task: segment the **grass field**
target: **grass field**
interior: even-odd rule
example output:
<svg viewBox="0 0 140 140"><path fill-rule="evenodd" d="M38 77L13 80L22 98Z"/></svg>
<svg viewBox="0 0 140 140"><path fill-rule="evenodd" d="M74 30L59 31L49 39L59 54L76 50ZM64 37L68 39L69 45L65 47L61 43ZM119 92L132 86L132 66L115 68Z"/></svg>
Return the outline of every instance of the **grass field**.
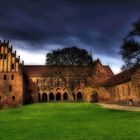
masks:
<svg viewBox="0 0 140 140"><path fill-rule="evenodd" d="M88 103L41 103L39 104L34 104L12 109L5 109L0 111L0 140L140 140L140 112L119 111L115 110L104 109L97 105Z"/></svg>

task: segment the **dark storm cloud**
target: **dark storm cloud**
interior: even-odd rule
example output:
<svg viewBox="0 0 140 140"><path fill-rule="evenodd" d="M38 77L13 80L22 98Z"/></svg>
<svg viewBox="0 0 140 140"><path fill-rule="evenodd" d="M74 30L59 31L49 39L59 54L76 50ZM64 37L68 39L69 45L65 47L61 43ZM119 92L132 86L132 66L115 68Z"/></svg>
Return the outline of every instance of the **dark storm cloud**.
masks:
<svg viewBox="0 0 140 140"><path fill-rule="evenodd" d="M131 23L139 17L140 9L140 1L138 0L90 0L0 0L0 36L3 38L12 40L17 41L21 41L26 44L28 44L26 49L35 49L35 50L48 48L50 50L49 45L55 44L68 47L72 45L76 45L80 47L93 48L94 52L106 55L108 53L113 56L117 54L123 38L127 33L130 27Z"/></svg>

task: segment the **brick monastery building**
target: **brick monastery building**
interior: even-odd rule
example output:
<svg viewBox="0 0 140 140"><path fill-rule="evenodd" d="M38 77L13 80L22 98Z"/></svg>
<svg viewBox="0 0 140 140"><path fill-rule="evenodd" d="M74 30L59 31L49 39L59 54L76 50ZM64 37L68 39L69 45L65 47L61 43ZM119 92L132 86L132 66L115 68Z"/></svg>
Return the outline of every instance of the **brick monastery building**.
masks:
<svg viewBox="0 0 140 140"><path fill-rule="evenodd" d="M10 106L8 107L19 106L28 103L42 102L59 101L70 101L72 100L69 88L69 84L71 80L74 80L76 84L74 87L74 96L73 100L76 101L101 102L118 103L126 105L140 105L140 65L122 72L116 75L115 76L109 66L102 64L98 58L94 63L94 65L91 69L90 75L86 67L73 68L78 71L79 75L73 79L69 71L72 67L64 67L63 69L65 74L64 78L60 78L57 74L57 67L53 66L28 65L24 65L24 63L20 61L20 56L16 57L16 51L13 51L12 46L9 46L9 42L0 42L0 106Z"/></svg>

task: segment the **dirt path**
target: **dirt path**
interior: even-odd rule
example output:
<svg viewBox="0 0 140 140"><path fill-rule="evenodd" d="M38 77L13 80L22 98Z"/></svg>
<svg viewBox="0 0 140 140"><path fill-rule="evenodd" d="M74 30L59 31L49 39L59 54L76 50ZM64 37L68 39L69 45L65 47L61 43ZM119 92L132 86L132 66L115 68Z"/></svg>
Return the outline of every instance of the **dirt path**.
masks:
<svg viewBox="0 0 140 140"><path fill-rule="evenodd" d="M119 110L132 111L140 111L140 107L135 107L123 106L116 104L111 104L97 103L100 105L104 108L112 109Z"/></svg>

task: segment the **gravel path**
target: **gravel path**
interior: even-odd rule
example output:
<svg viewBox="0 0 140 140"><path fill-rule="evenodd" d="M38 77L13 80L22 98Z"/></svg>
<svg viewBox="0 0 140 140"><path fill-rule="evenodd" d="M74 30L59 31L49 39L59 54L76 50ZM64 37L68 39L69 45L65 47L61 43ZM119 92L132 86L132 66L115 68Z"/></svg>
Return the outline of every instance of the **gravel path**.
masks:
<svg viewBox="0 0 140 140"><path fill-rule="evenodd" d="M100 103L96 103L102 106L104 108L113 109L118 110L131 111L140 111L140 107L133 107L127 106L123 106L116 104L110 104Z"/></svg>

